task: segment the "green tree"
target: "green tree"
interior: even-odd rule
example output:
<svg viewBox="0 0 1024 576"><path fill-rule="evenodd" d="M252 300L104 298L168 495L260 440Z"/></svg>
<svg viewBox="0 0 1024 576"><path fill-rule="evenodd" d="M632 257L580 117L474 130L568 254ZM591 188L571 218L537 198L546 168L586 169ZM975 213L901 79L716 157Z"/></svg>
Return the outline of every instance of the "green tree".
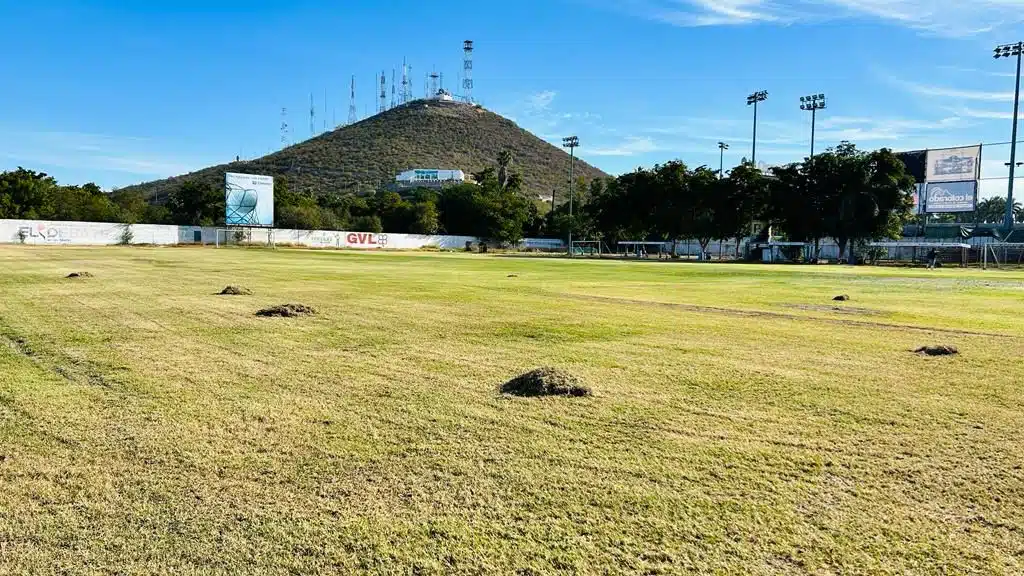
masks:
<svg viewBox="0 0 1024 576"><path fill-rule="evenodd" d="M902 233L903 226L912 218L914 179L906 171L904 164L888 148L869 153L859 151L852 143L844 142L826 152L820 177L833 191L826 209L826 226L839 245L841 260L849 245L863 240L889 238L898 238ZM822 158L815 158L815 164Z"/></svg>
<svg viewBox="0 0 1024 576"><path fill-rule="evenodd" d="M222 225L224 221L225 198L222 191L217 189L210 184L193 180L187 180L170 193L167 204L173 223L180 225L203 226Z"/></svg>
<svg viewBox="0 0 1024 576"><path fill-rule="evenodd" d="M20 167L15 170L0 173L0 218L23 219L48 219L54 216L54 201L57 191L57 183L55 179L44 173L27 170Z"/></svg>

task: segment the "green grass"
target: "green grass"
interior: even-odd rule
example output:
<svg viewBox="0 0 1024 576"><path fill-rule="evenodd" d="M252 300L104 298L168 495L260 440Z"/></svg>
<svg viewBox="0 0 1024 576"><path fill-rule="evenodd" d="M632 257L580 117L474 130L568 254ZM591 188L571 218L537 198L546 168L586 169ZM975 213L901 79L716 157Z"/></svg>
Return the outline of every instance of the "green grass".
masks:
<svg viewBox="0 0 1024 576"><path fill-rule="evenodd" d="M1024 399L1024 273L575 261L472 255L151 248L38 248L0 247L0 573L723 574L1018 574L1024 572ZM543 364L568 369L594 388L594 398L502 398L496 390L506 379ZM256 309L288 301L313 305L321 314L301 319L256 319ZM923 358L909 351L924 344L953 344L962 351L958 357ZM229 283L254 290L251 297L212 296ZM77 281L62 278L81 269L96 277ZM832 297L842 292L854 299L833 309Z"/></svg>

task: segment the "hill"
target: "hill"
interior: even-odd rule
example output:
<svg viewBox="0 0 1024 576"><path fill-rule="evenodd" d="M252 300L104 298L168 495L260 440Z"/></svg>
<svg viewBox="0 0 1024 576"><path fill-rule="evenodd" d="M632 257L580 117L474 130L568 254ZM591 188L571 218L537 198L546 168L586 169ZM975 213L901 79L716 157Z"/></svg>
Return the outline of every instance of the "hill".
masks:
<svg viewBox="0 0 1024 576"><path fill-rule="evenodd" d="M163 197L182 181L190 179L220 184L225 172L249 172L279 176L286 176L291 190L318 193L367 193L389 184L400 171L417 168L462 169L468 174L496 165L499 152L507 149L514 153L515 169L522 173L525 193L549 195L556 188L561 195L566 186L569 156L565 151L535 136L504 117L482 108L463 104L421 100L410 103L316 137L255 160L229 163L200 170L189 174L129 187L140 190L148 198ZM603 172L577 158L574 171L588 179L608 176Z"/></svg>

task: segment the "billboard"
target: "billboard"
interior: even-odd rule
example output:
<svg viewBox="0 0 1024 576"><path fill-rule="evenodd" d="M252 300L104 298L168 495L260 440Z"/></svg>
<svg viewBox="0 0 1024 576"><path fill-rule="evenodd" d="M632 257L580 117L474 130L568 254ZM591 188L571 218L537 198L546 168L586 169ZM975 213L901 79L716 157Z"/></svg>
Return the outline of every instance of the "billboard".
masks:
<svg viewBox="0 0 1024 576"><path fill-rule="evenodd" d="M978 185L977 181L969 181L965 182L929 183L926 190L926 211L931 214L942 213L950 213L971 212L975 210L977 198Z"/></svg>
<svg viewBox="0 0 1024 576"><path fill-rule="evenodd" d="M936 150L929 150L927 154L926 176L925 180L930 183L935 182L953 182L974 181L980 178L981 145L967 147Z"/></svg>
<svg viewBox="0 0 1024 576"><path fill-rule="evenodd" d="M274 227L274 200L273 196L274 182L273 177L269 176L229 173L225 173L225 200L226 214L225 221L228 226Z"/></svg>

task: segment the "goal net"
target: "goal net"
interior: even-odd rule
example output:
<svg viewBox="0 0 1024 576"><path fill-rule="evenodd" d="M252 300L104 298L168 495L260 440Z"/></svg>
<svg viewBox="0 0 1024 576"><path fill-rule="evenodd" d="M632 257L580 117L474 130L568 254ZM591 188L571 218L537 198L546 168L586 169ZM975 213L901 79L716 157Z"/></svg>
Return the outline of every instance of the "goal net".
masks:
<svg viewBox="0 0 1024 576"><path fill-rule="evenodd" d="M990 243L983 246L983 255L982 260L984 268L1020 267L1024 266L1024 243Z"/></svg>
<svg viewBox="0 0 1024 576"><path fill-rule="evenodd" d="M216 229L216 247L231 246L235 246L247 244L251 241L251 235L247 230L240 228L233 228L229 229Z"/></svg>
<svg viewBox="0 0 1024 576"><path fill-rule="evenodd" d="M603 242L599 241L572 241L572 253L574 256L597 257L601 257L605 252L609 252L605 248Z"/></svg>

